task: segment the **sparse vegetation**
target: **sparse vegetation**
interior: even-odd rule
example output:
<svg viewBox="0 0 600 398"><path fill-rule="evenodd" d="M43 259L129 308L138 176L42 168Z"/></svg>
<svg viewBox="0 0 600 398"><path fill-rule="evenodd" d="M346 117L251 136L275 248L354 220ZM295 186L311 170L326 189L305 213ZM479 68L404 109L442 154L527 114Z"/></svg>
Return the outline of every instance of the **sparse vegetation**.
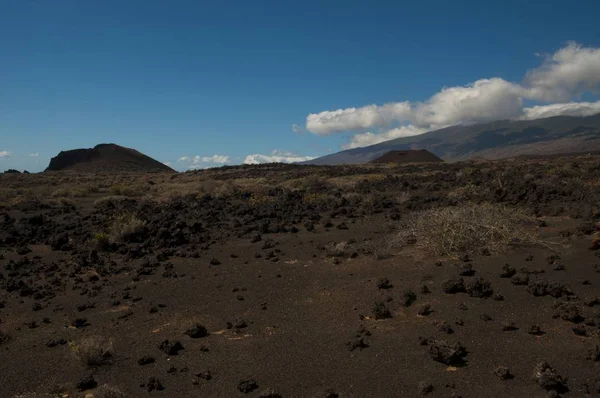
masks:
<svg viewBox="0 0 600 398"><path fill-rule="evenodd" d="M344 241L345 242L334 243L336 242L331 242L325 247L327 255L327 256L332 257L343 257L347 255L349 250L349 245L348 243Z"/></svg>
<svg viewBox="0 0 600 398"><path fill-rule="evenodd" d="M94 246L97 250L103 251L105 250L109 247L110 243L110 238L109 234L102 232L95 234L92 239Z"/></svg>
<svg viewBox="0 0 600 398"><path fill-rule="evenodd" d="M573 366L565 366L565 375L582 374L582 380L594 378L597 348L590 362L562 340L542 338L547 343L542 352L532 338L512 341L516 335L507 332L516 326L524 332L552 338L559 327L562 333L596 338L598 297L596 275L600 268L600 156L581 161L578 173L576 166L562 170L552 158L547 164L518 160L513 162L314 167L293 165L230 166L175 174L85 174L80 172L0 177L0 195L9 200L0 204L0 328L13 338L0 346L2 352L27 353L21 358L0 364L7 397L25 391L102 398L136 396L164 388L168 396L200 393L223 397L237 390L230 378L217 377L227 371L227 364L237 360L239 378L255 377L260 384L257 396L278 396L270 387L295 392L292 381L276 380L270 374L256 373L254 356L269 353L275 340L281 357L300 370L306 359L293 354L302 348L310 355L328 345L339 372L352 372L343 342L358 362L367 356L384 360L399 357L416 365L407 368L402 380L390 380L386 386L398 391L434 376L439 370L422 362L428 359L462 365L460 355L455 363L454 352L462 350L455 343L468 336L466 341L474 365L488 352L498 352L497 363L515 370L514 390L526 395L531 382L522 360L547 353L573 359ZM98 193L51 198L52 192L87 186L98 186ZM367 396L377 389L377 375L368 370L357 394ZM239 350L228 349L256 341L260 349L239 360ZM474 376L493 377L495 364L471 366ZM18 359L36 357L41 380L20 375L32 374L31 362ZM110 189L115 186L142 186L141 195ZM446 392L477 395L464 383ZM550 298L565 299L570 307L556 310ZM85 336L118 336L118 350L114 358L111 339ZM530 325L529 313L538 313L537 327ZM449 336L448 344L423 336ZM376 356L383 345L389 351L385 359ZM540 244L547 247L513 247L513 244ZM567 251L550 242L569 242ZM110 363L110 372L94 367ZM55 360L70 366L52 367ZM304 393L314 395L309 382ZM498 343L511 349L496 351ZM391 338L399 344L385 344Z"/></svg>
<svg viewBox="0 0 600 398"><path fill-rule="evenodd" d="M148 189L148 187L144 185L140 184L126 185L120 184L110 186L109 191L110 195L121 196L132 197L139 196L143 195Z"/></svg>
<svg viewBox="0 0 600 398"><path fill-rule="evenodd" d="M110 362L113 355L112 339L108 339L101 336L92 336L83 338L78 342L68 342L75 356L88 366L92 367L104 365Z"/></svg>
<svg viewBox="0 0 600 398"><path fill-rule="evenodd" d="M134 214L122 214L114 218L110 231L110 240L114 242L121 242L138 241L143 238L146 231L146 223Z"/></svg>
<svg viewBox="0 0 600 398"><path fill-rule="evenodd" d="M492 248L498 248L513 243L529 244L534 243L538 240L526 230L525 225L532 225L534 220L521 210L499 205L485 204L465 204L460 206L437 208L409 214L402 220L398 238L401 244L413 243L423 250L438 255L452 255L473 252L483 247Z"/></svg>

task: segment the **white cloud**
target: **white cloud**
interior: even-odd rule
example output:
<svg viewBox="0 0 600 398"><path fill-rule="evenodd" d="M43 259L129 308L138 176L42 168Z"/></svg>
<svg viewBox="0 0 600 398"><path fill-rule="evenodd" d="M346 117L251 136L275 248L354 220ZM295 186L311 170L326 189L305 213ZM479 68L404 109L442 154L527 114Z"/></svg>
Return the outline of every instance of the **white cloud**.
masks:
<svg viewBox="0 0 600 398"><path fill-rule="evenodd" d="M523 84L529 89L528 97L546 101L567 101L584 93L596 91L600 85L600 48L594 48L584 47L576 43L572 42L546 58L542 66L527 73Z"/></svg>
<svg viewBox="0 0 600 398"><path fill-rule="evenodd" d="M525 91L520 85L498 78L479 80L467 86L463 86L444 88L426 101L415 103L403 102L392 104L386 104L382 106L370 105L360 108L350 108L311 114L307 118L307 129L316 135L327 135L347 131L385 127L395 123L409 123L423 132L452 125L481 122L503 119L520 117L523 113L523 95Z"/></svg>
<svg viewBox="0 0 600 398"><path fill-rule="evenodd" d="M531 120L563 115L574 116L591 116L600 113L600 101L596 102L578 102L560 103L548 105L536 106L524 109L524 114L522 119Z"/></svg>
<svg viewBox="0 0 600 398"><path fill-rule="evenodd" d="M201 162L208 163L224 164L228 162L230 158L231 157L223 155L215 154L211 156L206 156L201 158ZM195 163L198 157L197 155L194 159Z"/></svg>
<svg viewBox="0 0 600 398"><path fill-rule="evenodd" d="M314 159L314 157L308 156L301 156L294 154L290 152L280 151L274 150L270 155L258 154L247 155L243 163L246 164L274 163L292 163L306 161Z"/></svg>
<svg viewBox="0 0 600 398"><path fill-rule="evenodd" d="M11 152L7 151L0 151L0 158L7 158L11 156L12 154Z"/></svg>
<svg viewBox="0 0 600 398"><path fill-rule="evenodd" d="M167 162L169 161L165 162L162 162L163 164L170 167L171 166L171 162Z"/></svg>
<svg viewBox="0 0 600 398"><path fill-rule="evenodd" d="M39 153L35 152L37 153L31 153L27 156L34 157L39 157Z"/></svg>
<svg viewBox="0 0 600 398"><path fill-rule="evenodd" d="M389 130L380 134L376 134L369 132L354 135L349 143L342 146L342 149L350 149L360 147L364 147L397 138L418 135L426 132L426 130L410 125L408 126L403 126Z"/></svg>
<svg viewBox="0 0 600 398"><path fill-rule="evenodd" d="M408 120L420 128L431 129L441 128L451 125L481 122L518 117L522 114L522 89L519 85L508 82L500 78L478 80L469 86L445 88L424 103L416 104Z"/></svg>
<svg viewBox="0 0 600 398"><path fill-rule="evenodd" d="M524 108L524 100L530 100L547 102L554 101L566 101L588 92L596 92L600 86L600 48L587 48L574 43L570 43L545 59L540 67L529 71L522 84L510 82L498 77L478 80L466 86L446 87L423 102L401 102L325 111L308 115L306 121L306 129L315 135L326 135L350 131L357 132L344 147L351 148L373 144L408 134L413 135L457 124L466 124L505 119L529 119L560 115L590 115L600 112L598 103L574 102L547 105L539 104L529 108Z"/></svg>
<svg viewBox="0 0 600 398"><path fill-rule="evenodd" d="M318 135L327 135L345 131L357 130L388 125L395 121L406 120L411 113L411 104L408 102L386 104L382 106L370 105L359 108L354 108L340 109L332 111L326 111L316 114L309 114L306 121L306 129L311 132Z"/></svg>
<svg viewBox="0 0 600 398"><path fill-rule="evenodd" d="M198 155L191 157L183 156L178 159L178 162L189 163L193 166L197 166L203 164L203 163L222 164L228 163L230 161L230 157L225 155L215 154L211 156L202 156ZM198 167L193 167L196 168Z"/></svg>

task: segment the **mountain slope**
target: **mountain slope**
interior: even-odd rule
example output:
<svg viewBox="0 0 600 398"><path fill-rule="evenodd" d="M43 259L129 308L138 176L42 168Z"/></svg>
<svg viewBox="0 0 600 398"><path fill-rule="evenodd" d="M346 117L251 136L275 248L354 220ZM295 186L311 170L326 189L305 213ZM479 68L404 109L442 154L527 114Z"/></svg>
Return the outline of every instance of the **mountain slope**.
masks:
<svg viewBox="0 0 600 398"><path fill-rule="evenodd" d="M454 161L479 157L494 159L526 155L542 155L594 151L600 151L600 114L584 117L563 116L527 121L501 120L482 124L453 126L416 136L399 138L366 147L347 150L308 161L304 164L330 165L343 164L358 164L367 163L390 151L425 149L445 160Z"/></svg>
<svg viewBox="0 0 600 398"><path fill-rule="evenodd" d="M443 160L438 157L430 152L426 150L409 150L405 151L390 151L379 157L371 161L371 163L405 163L428 162L442 162Z"/></svg>
<svg viewBox="0 0 600 398"><path fill-rule="evenodd" d="M77 149L65 151L61 151L57 156L52 158L48 167L45 171L52 171L71 170L87 172L174 172L174 170L162 163L133 149L127 148L114 144L99 144L93 148L87 149Z"/></svg>

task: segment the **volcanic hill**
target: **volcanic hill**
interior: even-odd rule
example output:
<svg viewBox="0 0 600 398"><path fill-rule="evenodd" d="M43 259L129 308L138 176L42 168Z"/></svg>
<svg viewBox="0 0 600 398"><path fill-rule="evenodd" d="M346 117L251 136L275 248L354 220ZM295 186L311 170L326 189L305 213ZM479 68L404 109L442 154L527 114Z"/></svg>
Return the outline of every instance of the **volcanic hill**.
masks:
<svg viewBox="0 0 600 398"><path fill-rule="evenodd" d="M134 149L127 148L114 144L99 144L93 148L85 149L77 149L65 151L61 151L57 156L52 158L48 167L45 171L54 171L71 170L87 172L176 172L166 165Z"/></svg>

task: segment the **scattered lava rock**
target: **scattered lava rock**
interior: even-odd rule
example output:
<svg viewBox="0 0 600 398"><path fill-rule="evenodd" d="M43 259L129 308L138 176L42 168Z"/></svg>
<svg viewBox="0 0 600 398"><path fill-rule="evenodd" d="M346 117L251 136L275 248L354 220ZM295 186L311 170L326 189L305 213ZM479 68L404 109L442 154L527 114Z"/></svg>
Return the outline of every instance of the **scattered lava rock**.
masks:
<svg viewBox="0 0 600 398"><path fill-rule="evenodd" d="M147 382L141 386L146 387L146 388L148 392L156 391L160 391L164 390L164 387L158 378L154 377L150 377Z"/></svg>
<svg viewBox="0 0 600 398"><path fill-rule="evenodd" d="M389 289L393 287L393 286L388 279L389 278L379 278L376 283L377 288L380 289Z"/></svg>
<svg viewBox="0 0 600 398"><path fill-rule="evenodd" d="M529 328L528 333L529 334L537 336L540 336L544 334L544 332L542 331L540 326L536 324L534 324Z"/></svg>
<svg viewBox="0 0 600 398"><path fill-rule="evenodd" d="M599 362L600 360L600 347L597 345L595 345L594 348L588 350L587 357L587 359L595 362Z"/></svg>
<svg viewBox="0 0 600 398"><path fill-rule="evenodd" d="M511 283L514 285L527 285L529 281L529 275L521 272L522 273L517 273L512 276L511 279Z"/></svg>
<svg viewBox="0 0 600 398"><path fill-rule="evenodd" d="M502 330L505 331L514 331L518 330L518 327L517 327L515 322L511 321L506 321L502 322Z"/></svg>
<svg viewBox="0 0 600 398"><path fill-rule="evenodd" d="M463 263L465 264L461 264L458 269L458 274L462 276L473 276L475 273L475 271L470 263Z"/></svg>
<svg viewBox="0 0 600 398"><path fill-rule="evenodd" d="M454 332L453 328L447 323L447 322L443 321L438 324L438 331L448 334L453 334Z"/></svg>
<svg viewBox="0 0 600 398"><path fill-rule="evenodd" d="M552 265L556 263L561 260L561 256L557 254L552 254L546 258L547 263L550 265Z"/></svg>
<svg viewBox="0 0 600 398"><path fill-rule="evenodd" d="M0 345L5 343L9 341L10 340L10 336L9 335L5 333L0 331Z"/></svg>
<svg viewBox="0 0 600 398"><path fill-rule="evenodd" d="M402 299L401 302L404 307L408 307L412 305L417 298L415 293L411 290L409 289L405 291L404 291L402 295Z"/></svg>
<svg viewBox="0 0 600 398"><path fill-rule="evenodd" d="M378 301L373 304L372 311L373 314L375 319L378 320L392 318L392 315L390 311L384 302Z"/></svg>
<svg viewBox="0 0 600 398"><path fill-rule="evenodd" d="M544 361L539 363L538 363L534 369L533 376L534 381L536 381L540 387L548 391L553 391L556 393L564 393L569 391L567 384L567 380L557 373L557 371L548 364L548 363Z"/></svg>
<svg viewBox="0 0 600 398"><path fill-rule="evenodd" d="M575 335L584 337L587 336L587 329L582 325L572 326L572 331Z"/></svg>
<svg viewBox="0 0 600 398"><path fill-rule="evenodd" d="M465 287L468 295L472 297L483 298L491 296L493 294L493 290L490 283L482 278L476 278L476 279L468 281Z"/></svg>
<svg viewBox="0 0 600 398"><path fill-rule="evenodd" d="M448 294L454 294L464 292L466 292L466 290L463 278L457 277L451 279L446 281L442 284L442 288L445 293Z"/></svg>
<svg viewBox="0 0 600 398"><path fill-rule="evenodd" d="M202 379L208 381L212 379L211 371L207 370L206 371L200 372L194 375L200 379Z"/></svg>
<svg viewBox="0 0 600 398"><path fill-rule="evenodd" d="M60 345L64 345L68 342L66 340L61 338L62 339L52 339L47 341L45 345L46 345L46 347L52 348Z"/></svg>
<svg viewBox="0 0 600 398"><path fill-rule="evenodd" d="M484 313L480 315L480 319L481 319L486 322L492 321L493 319L489 314L485 313Z"/></svg>
<svg viewBox="0 0 600 398"><path fill-rule="evenodd" d="M79 381L76 385L76 386L79 391L84 391L96 388L98 385L93 376L89 376L85 377Z"/></svg>
<svg viewBox="0 0 600 398"><path fill-rule="evenodd" d="M500 275L501 278L510 278L516 274L517 272L515 268L509 264L504 264L502 271Z"/></svg>
<svg viewBox="0 0 600 398"><path fill-rule="evenodd" d="M461 343L451 344L445 341L437 340L431 340L429 343L429 354L433 360L448 365L459 365L464 363L467 352L465 348Z"/></svg>
<svg viewBox="0 0 600 398"><path fill-rule="evenodd" d="M258 398L282 398L282 395L278 393L273 389L267 389L259 393Z"/></svg>
<svg viewBox="0 0 600 398"><path fill-rule="evenodd" d="M253 379L246 379L248 380L243 380L238 383L238 390L243 393L249 393L257 389L259 387L258 386L257 382Z"/></svg>
<svg viewBox="0 0 600 398"><path fill-rule="evenodd" d="M349 351L353 351L356 349L358 349L362 351L364 348L368 348L369 346L364 340L364 338L360 337L352 340L346 343L346 345Z"/></svg>
<svg viewBox="0 0 600 398"><path fill-rule="evenodd" d="M580 314L578 307L572 304L565 303L560 305L559 305L553 317L557 318L574 323L581 323L584 319Z"/></svg>
<svg viewBox="0 0 600 398"><path fill-rule="evenodd" d="M142 366L150 364L155 362L155 358L154 358L150 356L144 356L139 359L138 359L137 363Z"/></svg>
<svg viewBox="0 0 600 398"><path fill-rule="evenodd" d="M159 349L168 355L177 355L179 351L185 349L179 341L170 342L169 340L165 340L159 345Z"/></svg>
<svg viewBox="0 0 600 398"><path fill-rule="evenodd" d="M421 316L428 316L432 312L430 304L424 304L418 311L418 315Z"/></svg>
<svg viewBox="0 0 600 398"><path fill-rule="evenodd" d="M424 381L424 382L419 383L418 387L418 391L419 395L424 396L434 391L434 387L431 383L427 382Z"/></svg>
<svg viewBox="0 0 600 398"><path fill-rule="evenodd" d="M503 366L499 366L495 368L494 373L499 378L504 381L513 378L513 377L510 371L507 367Z"/></svg>
<svg viewBox="0 0 600 398"><path fill-rule="evenodd" d="M208 335L208 331L207 330L203 325L199 324L196 324L188 329L183 333L194 339L204 337Z"/></svg>
<svg viewBox="0 0 600 398"><path fill-rule="evenodd" d="M248 327L248 325L247 321L243 318L237 318L233 324L233 327L236 329L242 329Z"/></svg>
<svg viewBox="0 0 600 398"><path fill-rule="evenodd" d="M87 320L87 318L77 318L71 322L70 326L74 327L75 328L82 328L88 326L89 326L89 324Z"/></svg>
<svg viewBox="0 0 600 398"><path fill-rule="evenodd" d="M544 296L549 295L555 298L559 298L564 296L568 296L573 294L570 288L566 285L561 283L555 282L549 282L543 279L539 279L535 280L531 280L528 282L527 291L535 296Z"/></svg>

